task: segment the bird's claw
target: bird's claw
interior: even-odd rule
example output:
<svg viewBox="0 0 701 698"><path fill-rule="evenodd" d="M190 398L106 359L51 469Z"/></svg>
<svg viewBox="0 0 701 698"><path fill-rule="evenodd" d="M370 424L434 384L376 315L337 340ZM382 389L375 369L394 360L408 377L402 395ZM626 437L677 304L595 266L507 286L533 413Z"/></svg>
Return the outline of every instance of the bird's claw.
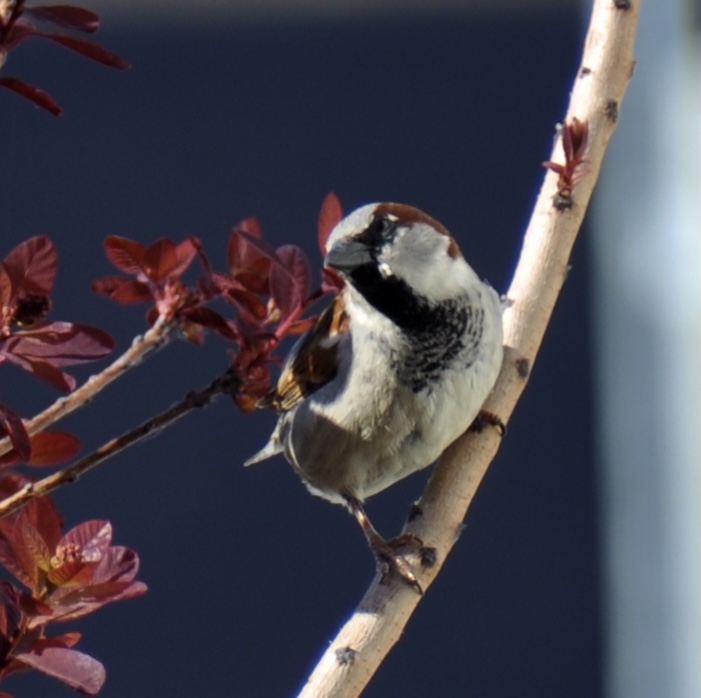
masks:
<svg viewBox="0 0 701 698"><path fill-rule="evenodd" d="M408 552L400 552L401 548L411 548L414 553L418 555L422 567L428 568L433 566L436 561L436 548L426 547L421 539L416 535L410 532L406 532L392 539L386 539L381 536L372 525L367 516L360 500L351 495L346 495L345 498L350 511L355 517L364 532L367 542L377 561L381 574L382 582L390 573L394 572L418 593L423 595L423 590L417 579L411 563L407 557Z"/></svg>
<svg viewBox="0 0 701 698"><path fill-rule="evenodd" d="M423 595L423 589L418 581L412 565L407 556L407 551L403 552L399 549L410 547L418 554L422 566L431 567L435 562L436 553L435 548L426 547L417 535L410 533L405 533L397 537L387 540L378 536L371 543L371 549L377 560L382 574L382 582L390 573L395 573L419 594Z"/></svg>

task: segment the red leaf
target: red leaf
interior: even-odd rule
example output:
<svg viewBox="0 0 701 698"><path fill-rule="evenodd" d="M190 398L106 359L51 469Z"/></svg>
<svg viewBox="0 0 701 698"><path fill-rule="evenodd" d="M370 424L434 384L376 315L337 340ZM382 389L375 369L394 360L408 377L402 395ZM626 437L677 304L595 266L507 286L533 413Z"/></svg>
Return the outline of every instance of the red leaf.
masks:
<svg viewBox="0 0 701 698"><path fill-rule="evenodd" d="M97 520L92 520L83 523L68 531L59 542L57 546L79 546L83 562L96 562L100 561L110 545L112 537L112 527L109 521Z"/></svg>
<svg viewBox="0 0 701 698"><path fill-rule="evenodd" d="M47 236L35 236L21 243L6 256L2 263L12 285L12 295L22 292L49 296L54 286L57 268L57 255L54 245Z"/></svg>
<svg viewBox="0 0 701 698"><path fill-rule="evenodd" d="M146 252L145 246L140 243L118 236L110 236L105 239L104 243L106 255L110 261L121 271L130 275L136 275L143 272L144 263L144 259Z"/></svg>
<svg viewBox="0 0 701 698"><path fill-rule="evenodd" d="M96 695L102 687L106 677L105 670L102 664L93 658L83 653L57 645L51 638L40 638L29 652L16 653L15 658L30 667L55 678L66 684L72 688L88 695Z"/></svg>
<svg viewBox="0 0 701 698"><path fill-rule="evenodd" d="M330 192L325 198L322 204L318 219L318 240L319 246L322 256L326 256L326 244L331 233L336 224L342 220L343 216L342 206L338 197L334 192Z"/></svg>
<svg viewBox="0 0 701 698"><path fill-rule="evenodd" d="M50 363L44 360L29 359L10 353L5 358L23 369L33 374L57 388L66 391L70 391L75 388L76 382L73 377L57 368Z"/></svg>
<svg viewBox="0 0 701 698"><path fill-rule="evenodd" d="M47 558L48 548L34 525L24 511L18 514L0 522L0 537L3 543L0 547L0 559L5 567L22 583L35 592L40 572L38 565L40 561L45 565Z"/></svg>
<svg viewBox="0 0 701 698"><path fill-rule="evenodd" d="M96 293L107 296L113 300L121 304L130 304L144 302L153 300L153 294L147 283L118 276L104 277L95 280L91 285L91 290Z"/></svg>
<svg viewBox="0 0 701 698"><path fill-rule="evenodd" d="M147 276L152 282L157 283L165 281L172 273L177 264L177 256L175 243L168 239L160 239L151 245L146 251L144 258L144 270Z"/></svg>
<svg viewBox="0 0 701 698"><path fill-rule="evenodd" d="M275 251L266 243L260 238L253 235L242 228L235 228L229 243L228 256L229 269L233 271L246 268L248 262L253 261L261 257L270 261L277 260Z"/></svg>
<svg viewBox="0 0 701 698"><path fill-rule="evenodd" d="M133 550L120 546L112 546L105 551L100 562L92 567L92 575L90 583L81 588L59 587L47 599L54 611L53 620L65 621L89 614L108 603L140 596L147 591L146 585L134 580L139 568L139 557Z"/></svg>
<svg viewBox="0 0 701 698"><path fill-rule="evenodd" d="M256 356L260 353L261 345L277 339L274 333L263 328L259 320L248 313L242 308L234 321L237 331L240 335L238 340L243 347L255 348L254 355ZM238 355L237 360L237 365L245 365L246 356L242 350Z"/></svg>
<svg viewBox="0 0 701 698"><path fill-rule="evenodd" d="M56 604L52 604L53 612L44 619L38 619L34 622L63 622L83 617L92 613L110 603L135 598L144 594L148 589L146 585L141 582L106 582L67 592ZM54 592L51 597L57 596L67 588L63 587Z"/></svg>
<svg viewBox="0 0 701 698"><path fill-rule="evenodd" d="M122 276L112 275L114 276L101 277L93 281L91 285L91 290L97 294L110 296L123 284L129 280Z"/></svg>
<svg viewBox="0 0 701 698"><path fill-rule="evenodd" d="M310 266L306 256L300 247L293 245L285 245L276 250L277 255L285 268L290 273L296 284L298 289L301 301L305 300L308 296L311 283L311 277Z"/></svg>
<svg viewBox="0 0 701 698"><path fill-rule="evenodd" d="M153 307L147 311L146 315L146 319L149 325L149 326L153 326L158 319L159 319L160 315L159 308Z"/></svg>
<svg viewBox="0 0 701 698"><path fill-rule="evenodd" d="M51 363L55 367L67 366L94 360L106 355L114 348L114 341L111 336L102 330L91 326L58 321L38 327L17 332L5 342L3 353L19 356L29 361L40 360Z"/></svg>
<svg viewBox="0 0 701 698"><path fill-rule="evenodd" d="M133 304L151 301L154 299L153 293L150 288L146 283L136 280L127 280L110 295L111 299L120 304Z"/></svg>
<svg viewBox="0 0 701 698"><path fill-rule="evenodd" d="M253 235L243 228L234 228L229 243L227 258L231 270L245 269L248 263L262 257L271 260L275 258L275 250L271 247L259 237Z"/></svg>
<svg viewBox="0 0 701 698"><path fill-rule="evenodd" d="M0 86L10 90L34 103L35 105L44 109L56 116L62 115L62 110L53 98L49 94L42 90L26 83L18 79L10 77L0 77Z"/></svg>
<svg viewBox="0 0 701 698"><path fill-rule="evenodd" d="M269 288L268 279L272 262L277 259L274 251L260 239L254 237L240 229L235 229L230 239L227 257L230 271L233 277L241 283L247 290L257 293L267 293Z"/></svg>
<svg viewBox="0 0 701 698"><path fill-rule="evenodd" d="M245 289L232 285L228 288L227 293L240 307L245 308L256 320L264 320L268 313L266 304L262 302L258 296Z"/></svg>
<svg viewBox="0 0 701 698"><path fill-rule="evenodd" d="M577 163L581 162L588 143L588 126L587 122L583 122L575 117L568 123L566 123L562 129L562 145L566 160L568 165L574 161Z"/></svg>
<svg viewBox="0 0 701 698"><path fill-rule="evenodd" d="M300 310L302 301L299 289L292 275L281 265L277 264L273 264L270 274L270 283L271 295L283 318L287 318L295 312Z"/></svg>
<svg viewBox="0 0 701 698"><path fill-rule="evenodd" d="M12 450L0 456L0 470L8 469L22 462L22 459L18 456L14 450Z"/></svg>
<svg viewBox="0 0 701 698"><path fill-rule="evenodd" d="M97 567L93 580L94 585L110 582L132 582L138 572L140 564L139 558L136 552L129 548L122 546L111 546L105 553Z"/></svg>
<svg viewBox="0 0 701 698"><path fill-rule="evenodd" d="M205 254L200 240L194 236L190 236L189 240L186 242L190 242L195 250L196 255L200 257L200 262L208 278L212 276L212 268L208 258ZM185 253L181 253L179 248L179 256ZM180 247L186 243L182 242Z"/></svg>
<svg viewBox="0 0 701 698"><path fill-rule="evenodd" d="M35 26L21 17L16 17L14 22L7 26L3 39L3 48L7 51L14 48L27 39L37 35L37 31ZM23 0L21 4L25 4Z"/></svg>
<svg viewBox="0 0 701 698"><path fill-rule="evenodd" d="M12 282L3 265L0 262L0 308L9 304L12 298Z"/></svg>
<svg viewBox="0 0 701 698"><path fill-rule="evenodd" d="M245 219L235 226L235 230L237 229L247 233L252 236L258 238L262 238L262 229L259 220L255 217L250 217Z"/></svg>
<svg viewBox="0 0 701 698"><path fill-rule="evenodd" d="M74 37L62 34L35 32L36 36L48 39L57 43L73 51L102 64L111 67L121 70L124 70L130 67L126 61L116 54L107 50L95 43L78 37Z"/></svg>
<svg viewBox="0 0 701 698"><path fill-rule="evenodd" d="M4 522L10 521L21 512L29 519L42 534L50 547L54 547L60 538L62 522L61 518L48 496L32 498L23 509L0 520L0 528ZM31 479L15 474L6 474L0 480L0 500L14 494L30 483Z"/></svg>
<svg viewBox="0 0 701 698"><path fill-rule="evenodd" d="M82 636L80 632L68 632L62 634L58 636L51 638L54 642L58 643L62 646L70 648L75 646L80 640Z"/></svg>
<svg viewBox="0 0 701 698"><path fill-rule="evenodd" d="M21 552L17 554L11 541L9 536L15 536L13 532L0 536L0 564L20 582L29 588L33 587L34 579L25 570L25 560Z"/></svg>
<svg viewBox="0 0 701 698"><path fill-rule="evenodd" d="M33 582L31 588L35 592L39 569L45 572L49 570L51 553L46 543L38 530L32 525L24 519L19 532L21 541L21 546L26 553L26 558L25 569L32 577ZM12 541L15 548L18 541L15 536Z"/></svg>
<svg viewBox="0 0 701 698"><path fill-rule="evenodd" d="M175 277L180 277L187 269L198 254L202 254L200 242L196 238L192 237L176 245L176 256L177 260L176 264L170 274ZM204 258L206 264L206 258Z"/></svg>
<svg viewBox="0 0 701 698"><path fill-rule="evenodd" d="M325 293L329 293L336 294L344 288L345 282L341 276L336 270L329 268L324 268L322 271L322 291Z"/></svg>
<svg viewBox="0 0 701 698"><path fill-rule="evenodd" d="M180 315L189 321L213 330L228 339L234 340L238 337L232 326L217 312L209 308L201 306L197 306L192 308L185 308Z"/></svg>
<svg viewBox="0 0 701 698"><path fill-rule="evenodd" d="M65 27L88 33L94 33L99 27L99 17L94 13L82 8L66 5L53 5L51 6L44 6L27 8L24 10L25 14Z"/></svg>
<svg viewBox="0 0 701 698"><path fill-rule="evenodd" d="M48 496L34 498L25 508L28 517L51 550L55 549L61 536L63 521L52 501Z"/></svg>
<svg viewBox="0 0 701 698"><path fill-rule="evenodd" d="M0 433L2 437L9 436L11 442L14 450L19 459L25 462L29 458L31 450L29 435L24 425L22 420L17 414L4 404L0 403Z"/></svg>
<svg viewBox="0 0 701 698"><path fill-rule="evenodd" d="M136 598L142 595L148 591L147 585L139 581L133 582L125 582L118 581L114 582L105 582L87 587L83 595L87 598L88 594L99 606L103 606L109 603Z"/></svg>
<svg viewBox="0 0 701 698"><path fill-rule="evenodd" d="M70 376L62 372L59 368L100 358L110 352L115 343L108 334L96 328L66 322L55 322L43 326L21 331L0 342L0 360L4 358L45 380L60 389L73 390L76 381Z"/></svg>
<svg viewBox="0 0 701 698"><path fill-rule="evenodd" d="M42 432L31 437L31 455L27 465L37 467L54 466L74 458L81 448L81 443L79 439L71 434L60 432Z"/></svg>
<svg viewBox="0 0 701 698"><path fill-rule="evenodd" d="M566 173L566 166L552 161L544 161L541 163L544 168L549 169L558 174L562 175Z"/></svg>
<svg viewBox="0 0 701 698"><path fill-rule="evenodd" d="M23 509L0 520L0 534L8 534L15 525L19 517L24 517L37 529L51 550L55 548L61 536L62 520L51 500L48 496L32 498ZM0 499L3 499L17 492L32 481L27 478L14 474L7 474L0 479Z"/></svg>

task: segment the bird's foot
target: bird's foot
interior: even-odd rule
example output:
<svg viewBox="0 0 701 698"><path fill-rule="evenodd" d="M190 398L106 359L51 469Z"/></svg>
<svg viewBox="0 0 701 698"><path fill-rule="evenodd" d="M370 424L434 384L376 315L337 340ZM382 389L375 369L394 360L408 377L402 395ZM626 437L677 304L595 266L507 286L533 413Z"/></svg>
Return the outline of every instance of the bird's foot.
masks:
<svg viewBox="0 0 701 698"><path fill-rule="evenodd" d="M368 518L360 501L352 496L345 496L349 508L362 528L369 546L377 561L384 581L388 575L394 572L421 595L423 590L417 579L413 566L407 556L413 553L418 556L422 567L428 568L433 566L436 561L436 548L426 547L421 539L413 533L407 532L391 539L385 539L376 530Z"/></svg>
<svg viewBox="0 0 701 698"><path fill-rule="evenodd" d="M408 556L413 553L417 555L422 567L430 567L434 565L436 560L436 549L425 546L419 537L411 533L405 533L391 539L384 539L378 535L369 540L370 547L377 560L382 576L383 582L389 574L395 573L418 593L423 595L423 590L417 578L412 564Z"/></svg>

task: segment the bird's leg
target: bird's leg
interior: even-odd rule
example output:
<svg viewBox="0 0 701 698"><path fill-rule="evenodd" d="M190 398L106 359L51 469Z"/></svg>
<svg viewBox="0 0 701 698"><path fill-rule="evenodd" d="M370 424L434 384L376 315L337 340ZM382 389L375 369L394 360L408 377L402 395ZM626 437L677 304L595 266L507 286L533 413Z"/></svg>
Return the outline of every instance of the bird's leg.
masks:
<svg viewBox="0 0 701 698"><path fill-rule="evenodd" d="M350 511L355 517L362 529L370 548L382 570L384 576L389 571L394 570L406 582L420 594L424 593L406 556L398 550L403 547L411 546L417 549L422 560L429 560L432 549L424 548L422 540L414 534L408 532L391 539L385 539L379 534L370 521L361 502L353 496L347 495L345 497Z"/></svg>
<svg viewBox="0 0 701 698"><path fill-rule="evenodd" d="M504 436L506 432L506 427L500 417L494 413L487 410L482 409L478 414L468 429L476 433L480 433L488 426L494 426L498 431L500 437Z"/></svg>

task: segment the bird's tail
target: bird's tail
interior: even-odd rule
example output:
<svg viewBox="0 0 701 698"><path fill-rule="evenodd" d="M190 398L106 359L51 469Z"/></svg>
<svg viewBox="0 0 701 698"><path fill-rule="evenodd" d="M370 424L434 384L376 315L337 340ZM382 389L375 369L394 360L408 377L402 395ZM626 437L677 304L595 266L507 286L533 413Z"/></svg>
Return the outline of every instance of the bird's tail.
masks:
<svg viewBox="0 0 701 698"><path fill-rule="evenodd" d="M244 462L244 468L258 463L268 459L278 454L283 453L283 448L280 440L273 437L268 442L263 448Z"/></svg>

